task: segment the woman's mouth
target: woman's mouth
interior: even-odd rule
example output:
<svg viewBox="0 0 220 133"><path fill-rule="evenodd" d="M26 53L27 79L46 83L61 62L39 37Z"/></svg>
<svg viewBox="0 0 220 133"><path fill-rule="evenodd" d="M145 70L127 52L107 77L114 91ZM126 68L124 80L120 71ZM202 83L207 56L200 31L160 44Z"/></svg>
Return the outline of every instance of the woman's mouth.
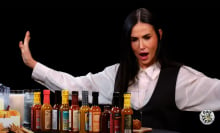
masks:
<svg viewBox="0 0 220 133"><path fill-rule="evenodd" d="M150 53L140 53L139 56L141 60L146 60L148 58L148 54Z"/></svg>

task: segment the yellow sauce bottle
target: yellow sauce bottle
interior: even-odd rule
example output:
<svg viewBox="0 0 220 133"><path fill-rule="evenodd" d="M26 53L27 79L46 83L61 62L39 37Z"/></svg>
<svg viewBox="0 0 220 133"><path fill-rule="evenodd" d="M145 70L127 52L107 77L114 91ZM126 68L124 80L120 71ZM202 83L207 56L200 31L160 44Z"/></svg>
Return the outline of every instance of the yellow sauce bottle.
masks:
<svg viewBox="0 0 220 133"><path fill-rule="evenodd" d="M69 92L68 90L62 90L62 103L59 111L60 117L60 131L61 133L65 133L69 132L69 102L68 98Z"/></svg>
<svg viewBox="0 0 220 133"><path fill-rule="evenodd" d="M121 111L121 119L122 117L121 121L122 119L121 124L121 133L132 133L133 131L133 111L131 107L130 101L131 95L130 93L124 93L124 106L122 110Z"/></svg>

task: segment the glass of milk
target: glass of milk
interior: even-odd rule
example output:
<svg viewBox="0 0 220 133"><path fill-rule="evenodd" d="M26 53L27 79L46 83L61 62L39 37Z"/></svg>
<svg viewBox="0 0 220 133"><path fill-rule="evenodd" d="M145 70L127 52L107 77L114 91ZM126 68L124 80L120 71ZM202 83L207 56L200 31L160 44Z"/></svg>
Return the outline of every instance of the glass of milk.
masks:
<svg viewBox="0 0 220 133"><path fill-rule="evenodd" d="M20 112L21 118L20 125L22 125L24 116L24 90L10 90L9 98L10 104L9 103L10 109L11 110L15 110L19 112Z"/></svg>

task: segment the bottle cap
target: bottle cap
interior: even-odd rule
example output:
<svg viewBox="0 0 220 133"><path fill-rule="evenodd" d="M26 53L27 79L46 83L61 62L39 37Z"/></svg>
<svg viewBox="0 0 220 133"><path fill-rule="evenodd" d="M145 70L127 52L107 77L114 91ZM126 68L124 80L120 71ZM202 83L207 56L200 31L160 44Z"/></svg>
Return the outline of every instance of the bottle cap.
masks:
<svg viewBox="0 0 220 133"><path fill-rule="evenodd" d="M104 105L104 109L111 109L111 106L109 105Z"/></svg>
<svg viewBox="0 0 220 133"><path fill-rule="evenodd" d="M69 95L69 91L67 90L62 90L62 96L65 95Z"/></svg>
<svg viewBox="0 0 220 133"><path fill-rule="evenodd" d="M92 96L99 96L99 92L92 92Z"/></svg>
<svg viewBox="0 0 220 133"><path fill-rule="evenodd" d="M72 91L72 95L78 95L78 91Z"/></svg>
<svg viewBox="0 0 220 133"><path fill-rule="evenodd" d="M55 90L55 95L57 96L61 96L61 91L59 90Z"/></svg>
<svg viewBox="0 0 220 133"><path fill-rule="evenodd" d="M34 92L34 95L40 95L42 93L40 92Z"/></svg>
<svg viewBox="0 0 220 133"><path fill-rule="evenodd" d="M55 100L54 100L56 104L61 104L61 91L59 90L55 90Z"/></svg>
<svg viewBox="0 0 220 133"><path fill-rule="evenodd" d="M118 97L120 93L121 92L114 92L113 95L114 97Z"/></svg>
<svg viewBox="0 0 220 133"><path fill-rule="evenodd" d="M41 100L41 95L40 97L41 92L34 92L34 101L36 102L40 102Z"/></svg>
<svg viewBox="0 0 220 133"><path fill-rule="evenodd" d="M88 91L82 91L82 105L87 105L88 103Z"/></svg>
<svg viewBox="0 0 220 133"><path fill-rule="evenodd" d="M124 93L124 98L130 98L131 97L131 93Z"/></svg>
<svg viewBox="0 0 220 133"><path fill-rule="evenodd" d="M43 90L43 94L50 94L50 90Z"/></svg>
<svg viewBox="0 0 220 133"><path fill-rule="evenodd" d="M86 96L87 98L88 94L88 91L82 91L82 96Z"/></svg>

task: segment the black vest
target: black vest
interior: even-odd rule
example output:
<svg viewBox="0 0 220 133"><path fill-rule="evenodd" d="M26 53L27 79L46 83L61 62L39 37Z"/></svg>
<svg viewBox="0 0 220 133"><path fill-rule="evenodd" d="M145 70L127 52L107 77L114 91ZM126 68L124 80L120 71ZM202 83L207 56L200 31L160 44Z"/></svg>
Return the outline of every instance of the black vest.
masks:
<svg viewBox="0 0 220 133"><path fill-rule="evenodd" d="M182 65L174 65L172 66L166 67L162 67L156 87L149 101L142 109L138 110L134 110L134 112L133 119L137 118L137 119L141 120L143 128L144 127L149 127L157 129L164 129L183 132L207 131L208 133L219 132L220 132L220 113L218 112L214 112L215 116L215 121L210 125L205 125L200 121L199 116L200 112L182 111L177 108L175 101L175 94L176 82L179 70L181 66Z"/></svg>

